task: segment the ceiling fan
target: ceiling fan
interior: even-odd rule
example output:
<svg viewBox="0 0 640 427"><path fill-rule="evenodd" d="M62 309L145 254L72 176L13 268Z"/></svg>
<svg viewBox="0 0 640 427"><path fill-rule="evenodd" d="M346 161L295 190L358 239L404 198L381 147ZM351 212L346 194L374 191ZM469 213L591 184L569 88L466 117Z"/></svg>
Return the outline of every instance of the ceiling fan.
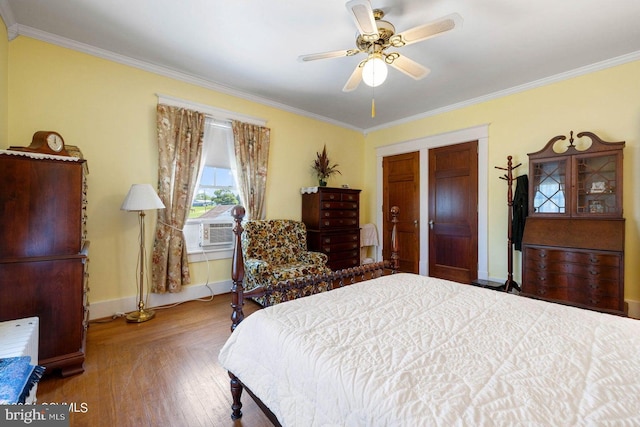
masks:
<svg viewBox="0 0 640 427"><path fill-rule="evenodd" d="M381 10L372 8L369 0L351 0L346 3L346 8L351 13L359 33L356 39L356 48L300 56L298 60L305 61L352 56L362 53L367 53L367 58L360 62L351 75L342 90L348 92L355 90L363 79L367 85L375 87L382 83L387 77L387 64L418 81L429 74L430 70L426 67L396 52L387 52L386 49L393 47L397 48L419 42L439 35L454 29L462 24L462 19L460 15L454 13L433 21L396 34L394 25L383 19L385 13Z"/></svg>

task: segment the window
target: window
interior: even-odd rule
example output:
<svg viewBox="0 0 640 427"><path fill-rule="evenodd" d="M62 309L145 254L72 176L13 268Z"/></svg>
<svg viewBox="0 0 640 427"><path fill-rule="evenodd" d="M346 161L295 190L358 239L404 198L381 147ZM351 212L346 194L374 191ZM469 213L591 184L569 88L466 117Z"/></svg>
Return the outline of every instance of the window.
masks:
<svg viewBox="0 0 640 427"><path fill-rule="evenodd" d="M204 261L213 259L230 258L232 254L232 244L200 246L201 233L207 231L203 224L210 224L209 228L208 232L229 233L228 229L224 231L225 225L211 226L211 224L231 224L233 219L230 215L231 207L240 202L227 205L221 204L214 194L216 190L228 190L219 195L219 199L225 199L229 192L234 194L239 200L234 170L235 166L235 160L233 152L233 133L231 127L231 121L236 120L261 126L266 126L266 120L256 117L246 115L162 94L157 94L159 103L199 111L207 114L202 157L203 161L200 170L198 189L194 193L194 199L192 205L194 217L189 218L183 230L189 255L189 262ZM215 207L211 205L203 206L208 211L212 211L207 215L215 218L209 218L198 215L199 209L199 204L215 203ZM232 184L229 180L229 171L231 170ZM207 195L206 201L198 195ZM221 240L215 235L212 241ZM215 200L209 199L210 194Z"/></svg>
<svg viewBox="0 0 640 427"><path fill-rule="evenodd" d="M229 257L233 246L233 219L230 213L233 206L240 204L240 200L235 177L235 159L233 153L233 135L230 122L207 118L205 122L202 157L198 178L189 216L184 228L184 233L187 244L187 250L189 254L207 254L202 257L191 256L192 260L219 258Z"/></svg>

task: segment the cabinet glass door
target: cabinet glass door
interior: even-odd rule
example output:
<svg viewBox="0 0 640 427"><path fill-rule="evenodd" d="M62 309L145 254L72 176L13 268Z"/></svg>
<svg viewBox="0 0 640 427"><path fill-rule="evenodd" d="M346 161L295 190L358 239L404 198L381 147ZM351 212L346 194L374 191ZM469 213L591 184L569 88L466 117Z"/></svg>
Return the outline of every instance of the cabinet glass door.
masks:
<svg viewBox="0 0 640 427"><path fill-rule="evenodd" d="M566 168L567 162L565 159L557 161L536 162L533 166L532 187L534 195L533 200L532 212L538 214L566 214L566 180L567 172Z"/></svg>
<svg viewBox="0 0 640 427"><path fill-rule="evenodd" d="M621 208L617 191L618 186L617 179L618 178L617 169L618 156L615 154L608 155L586 156L577 157L575 161L577 173L576 204L576 213L586 215L603 215L608 216L618 214Z"/></svg>

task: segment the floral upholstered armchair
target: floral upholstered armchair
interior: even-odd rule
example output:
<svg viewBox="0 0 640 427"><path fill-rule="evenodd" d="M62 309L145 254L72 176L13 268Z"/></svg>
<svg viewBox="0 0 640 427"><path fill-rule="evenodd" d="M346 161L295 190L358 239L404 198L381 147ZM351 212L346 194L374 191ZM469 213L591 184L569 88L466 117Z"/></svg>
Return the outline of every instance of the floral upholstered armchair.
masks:
<svg viewBox="0 0 640 427"><path fill-rule="evenodd" d="M247 291L259 286L270 287L282 281L310 274L316 274L331 273L330 269L326 266L327 256L323 253L307 251L306 234L306 228L304 223L300 221L278 219L274 220L249 220L243 225L244 231L241 238L245 269L244 286ZM265 297L254 298L262 306L271 305L281 302L283 296L278 293L272 293L268 302Z"/></svg>

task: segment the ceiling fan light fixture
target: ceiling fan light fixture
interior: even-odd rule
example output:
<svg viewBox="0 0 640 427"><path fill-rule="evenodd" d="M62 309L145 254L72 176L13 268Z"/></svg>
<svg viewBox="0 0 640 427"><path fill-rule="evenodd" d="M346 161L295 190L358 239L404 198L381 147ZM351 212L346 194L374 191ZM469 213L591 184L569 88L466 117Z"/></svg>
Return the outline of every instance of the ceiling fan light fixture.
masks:
<svg viewBox="0 0 640 427"><path fill-rule="evenodd" d="M366 62L363 67L362 74L362 78L365 84L371 87L376 87L382 84L386 80L388 72L387 66L382 58L381 54L372 54Z"/></svg>

